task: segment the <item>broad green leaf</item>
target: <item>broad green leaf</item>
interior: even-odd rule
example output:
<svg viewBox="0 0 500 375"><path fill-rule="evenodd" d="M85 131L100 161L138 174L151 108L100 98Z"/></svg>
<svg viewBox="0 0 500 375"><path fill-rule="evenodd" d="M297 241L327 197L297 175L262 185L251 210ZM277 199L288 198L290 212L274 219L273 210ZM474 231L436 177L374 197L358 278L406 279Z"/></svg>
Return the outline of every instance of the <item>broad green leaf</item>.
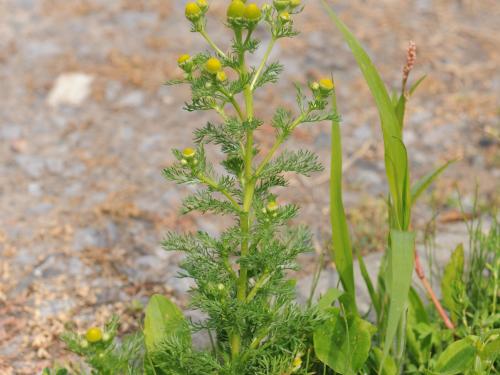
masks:
<svg viewBox="0 0 500 375"><path fill-rule="evenodd" d="M500 356L500 330L495 330L489 335L487 343L482 349L480 353L480 356L483 360L494 361Z"/></svg>
<svg viewBox="0 0 500 375"><path fill-rule="evenodd" d="M449 262L445 267L441 283L442 297L444 306L450 311L451 318L455 323L457 320L457 312L459 311L460 307L456 300L457 293L457 289L462 282L464 270L464 250L462 244L459 244L452 254Z"/></svg>
<svg viewBox="0 0 500 375"><path fill-rule="evenodd" d="M191 338L188 325L181 311L177 306L164 296L156 294L152 296L146 308L145 314L144 333L146 347L149 352L154 351L157 346L167 339L174 336L187 345L191 345Z"/></svg>
<svg viewBox="0 0 500 375"><path fill-rule="evenodd" d="M314 332L314 346L316 354L320 360L332 369L337 372L344 375L355 375L358 370L363 366L368 357L370 349L372 336L376 330L371 324L357 316L351 316L347 317L342 316L340 310L332 307L329 311L331 317Z"/></svg>
<svg viewBox="0 0 500 375"><path fill-rule="evenodd" d="M427 174L420 179L412 186L411 191L411 201L413 205L420 196L434 181L437 177L447 169L449 165L453 163L456 160L452 160L447 162L443 165L434 171Z"/></svg>
<svg viewBox="0 0 500 375"><path fill-rule="evenodd" d="M390 286L389 285L390 298L384 347L384 355L388 354L391 344L395 338L399 323L407 305L413 272L414 262L415 233L410 232L405 232L392 229L390 233L390 237L391 245L389 249Z"/></svg>
<svg viewBox="0 0 500 375"><path fill-rule="evenodd" d="M470 341L466 339L462 339L451 344L438 357L434 370L441 375L463 374L466 370L471 368L473 364L476 353L476 350Z"/></svg>
<svg viewBox="0 0 500 375"><path fill-rule="evenodd" d="M391 194L400 229L405 229L409 223L406 221L409 216L409 207L405 205L405 201L409 201L409 190L406 185L408 180L408 169L406 151L402 144L402 132L400 124L395 112L394 107L383 81L371 60L357 39L331 8L325 0L321 1L334 24L341 33L351 50L362 72L369 87L378 109L381 122L385 152L385 161L389 187Z"/></svg>
<svg viewBox="0 0 500 375"><path fill-rule="evenodd" d="M331 135L331 159L330 182L330 214L332 234L332 253L340 278L343 287L348 296L347 300L349 301L346 307L352 314L357 314L355 295L355 289L352 250L349 232L343 204L342 191L342 151L340 125L338 119L332 120ZM332 95L332 105L335 112L337 111L336 95Z"/></svg>
<svg viewBox="0 0 500 375"><path fill-rule="evenodd" d="M392 357L389 356L384 359L384 356L382 350L374 346L373 351L377 368L378 369L380 369L378 375L397 375L398 373L396 365ZM382 365L382 360L384 360L384 362Z"/></svg>
<svg viewBox="0 0 500 375"><path fill-rule="evenodd" d="M336 301L343 293L341 290L334 288L330 288L320 299L318 302L318 308L321 310L326 310L331 307L332 303Z"/></svg>

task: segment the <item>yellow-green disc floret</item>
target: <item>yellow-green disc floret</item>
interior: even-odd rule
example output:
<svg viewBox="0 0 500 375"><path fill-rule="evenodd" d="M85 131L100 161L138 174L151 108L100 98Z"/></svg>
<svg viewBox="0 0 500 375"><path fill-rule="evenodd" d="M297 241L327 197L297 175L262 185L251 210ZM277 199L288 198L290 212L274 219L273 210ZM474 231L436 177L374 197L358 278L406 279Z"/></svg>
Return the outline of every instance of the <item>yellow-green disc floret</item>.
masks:
<svg viewBox="0 0 500 375"><path fill-rule="evenodd" d="M227 76L225 72L221 70L222 71L217 72L216 77L219 82L225 82L227 80Z"/></svg>
<svg viewBox="0 0 500 375"><path fill-rule="evenodd" d="M191 21L195 21L199 19L202 13L202 11L198 4L194 2L190 2L186 4L185 11L185 15L187 19Z"/></svg>
<svg viewBox="0 0 500 375"><path fill-rule="evenodd" d="M189 54L183 54L179 56L177 61L179 65L181 65L188 61L191 58Z"/></svg>
<svg viewBox="0 0 500 375"><path fill-rule="evenodd" d="M240 0L233 0L229 6L227 10L227 17L231 19L244 17L243 16L245 11L245 3Z"/></svg>
<svg viewBox="0 0 500 375"><path fill-rule="evenodd" d="M208 4L207 0L197 0L197 5L201 8L199 9L206 10L208 8Z"/></svg>
<svg viewBox="0 0 500 375"><path fill-rule="evenodd" d="M88 329L85 335L86 340L91 343L95 343L101 341L102 339L102 332L100 328L96 327L92 327Z"/></svg>
<svg viewBox="0 0 500 375"><path fill-rule="evenodd" d="M328 78L324 78L319 81L319 87L322 91L327 92L329 92L333 90L334 88L334 84L332 80Z"/></svg>
<svg viewBox="0 0 500 375"><path fill-rule="evenodd" d="M275 201L270 201L267 205L266 207L268 211L272 212L277 210L279 206L277 202Z"/></svg>
<svg viewBox="0 0 500 375"><path fill-rule="evenodd" d="M256 21L260 19L261 15L261 9L256 4L252 3L247 5L246 6L244 12L244 18L250 21Z"/></svg>
<svg viewBox="0 0 500 375"><path fill-rule="evenodd" d="M188 147L183 150L182 154L184 158L189 159L194 157L196 153L196 150L192 148Z"/></svg>
<svg viewBox="0 0 500 375"><path fill-rule="evenodd" d="M301 0L290 0L290 6L291 8L295 8L301 5Z"/></svg>
<svg viewBox="0 0 500 375"><path fill-rule="evenodd" d="M205 64L205 68L209 73L216 74L222 69L222 65L220 61L217 58L213 57L209 59L208 59L206 63Z"/></svg>
<svg viewBox="0 0 500 375"><path fill-rule="evenodd" d="M286 22L290 21L291 18L289 12L285 11L279 14L279 16L281 20L281 21Z"/></svg>
<svg viewBox="0 0 500 375"><path fill-rule="evenodd" d="M290 1L288 0L274 0L273 3L274 7L279 11L283 11L284 10L290 5Z"/></svg>

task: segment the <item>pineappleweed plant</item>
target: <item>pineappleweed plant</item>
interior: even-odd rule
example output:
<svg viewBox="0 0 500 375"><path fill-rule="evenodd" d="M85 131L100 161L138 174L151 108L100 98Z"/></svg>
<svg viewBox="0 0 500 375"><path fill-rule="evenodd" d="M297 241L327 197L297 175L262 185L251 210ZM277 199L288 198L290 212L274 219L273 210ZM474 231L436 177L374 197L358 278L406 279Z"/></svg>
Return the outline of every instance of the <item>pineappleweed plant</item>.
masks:
<svg viewBox="0 0 500 375"><path fill-rule="evenodd" d="M286 278L287 270L296 269L296 255L311 249L309 232L305 227L289 228L287 223L297 214L298 208L291 204L278 204L272 188L286 186L285 172L295 172L306 176L322 169L315 155L307 150L279 152L282 145L299 125L337 118L329 103L335 86L329 77L309 84L310 95L308 99L300 87L296 85L298 112L296 116L284 108L278 108L271 122L275 130L274 145L265 153L254 141L254 134L264 122L255 112L254 97L256 90L270 83L275 83L283 69L282 64L267 61L275 44L281 39L295 36L294 18L302 9L300 1L277 0L271 5L260 6L235 0L228 5L226 24L232 35L232 46L226 51L216 45L206 31L208 3L200 0L186 4L185 14L194 32L200 34L212 49L195 55L182 54L177 61L185 76L168 84L187 84L191 86L192 100L184 106L187 111L213 110L220 115L220 124L210 123L194 132L194 145L174 152L177 162L163 172L168 179L183 184L194 184L204 187L183 202L183 213L196 211L234 216L234 224L217 239L203 232L190 235L168 234L162 245L168 250L183 251L187 254L182 266L184 276L193 278L197 285L192 291L191 307L206 313L206 319L193 324L195 330L207 330L213 342L212 354L194 355L188 339L180 343L178 339L163 341L157 346L152 342L149 348L153 368L169 366L180 373L257 374L290 373L306 367L301 358L311 349L312 333L322 320L317 308L301 308L295 303L294 282ZM262 43L253 36L257 27L267 27L270 37L261 62L257 67L248 66L247 55L255 53ZM205 147L209 144L219 146L224 156L222 163L224 174L218 174L206 156Z"/></svg>

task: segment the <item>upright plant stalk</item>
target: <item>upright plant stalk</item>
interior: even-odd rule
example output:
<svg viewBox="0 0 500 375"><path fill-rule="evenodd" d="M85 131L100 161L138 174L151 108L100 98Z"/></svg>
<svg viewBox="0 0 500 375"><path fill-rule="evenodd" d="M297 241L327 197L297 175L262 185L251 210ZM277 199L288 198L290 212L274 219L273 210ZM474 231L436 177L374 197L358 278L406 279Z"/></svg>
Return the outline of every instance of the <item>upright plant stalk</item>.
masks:
<svg viewBox="0 0 500 375"><path fill-rule="evenodd" d="M255 183L252 169L253 157L253 130L250 125L246 133L246 143L244 153L244 174L243 211L240 217L240 227L242 235L241 252L241 256L247 255L249 248L249 231L251 227L251 212ZM247 285L248 279L247 274L247 270L245 266L241 266L238 279L237 297L240 302L245 302L247 294ZM249 125L253 119L253 90L248 82L244 90L244 96L246 108L246 120ZM239 334L235 334L232 339L231 348L233 358L238 356L241 344L241 338ZM248 71L245 60L245 53L243 50L240 55L240 75L247 75ZM241 33L237 33L237 37L241 42Z"/></svg>
<svg viewBox="0 0 500 375"><path fill-rule="evenodd" d="M426 276L420 261L420 258L416 250L415 252L415 270L417 275L431 300L443 321L446 327L451 330L455 329L454 325L449 318L448 315L442 306Z"/></svg>

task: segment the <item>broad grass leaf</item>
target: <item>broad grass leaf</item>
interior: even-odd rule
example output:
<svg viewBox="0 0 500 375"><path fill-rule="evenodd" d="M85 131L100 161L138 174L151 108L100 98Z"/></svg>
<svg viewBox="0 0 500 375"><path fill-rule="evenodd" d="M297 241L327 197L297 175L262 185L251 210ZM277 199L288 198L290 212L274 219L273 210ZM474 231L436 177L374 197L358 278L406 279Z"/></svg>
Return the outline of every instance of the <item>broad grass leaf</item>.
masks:
<svg viewBox="0 0 500 375"><path fill-rule="evenodd" d="M342 191L342 150L340 126L338 119L332 120L331 135L331 159L330 182L330 214L332 234L332 254L344 289L349 296L346 308L352 313L357 314L354 275L352 250L349 232L343 204ZM336 98L333 94L332 99L333 110L337 112Z"/></svg>
<svg viewBox="0 0 500 375"><path fill-rule="evenodd" d="M411 284L414 262L415 234L411 232L401 231L393 229L390 232L390 237L391 245L389 251L390 284L389 288L390 292L390 298L384 347L384 354L387 355L392 342L395 338L399 323L406 307Z"/></svg>
<svg viewBox="0 0 500 375"><path fill-rule="evenodd" d="M406 229L404 218L410 215L406 212L410 209L404 205L405 195L409 194L405 186L407 178L402 177L408 174L408 169L406 151L395 139L402 141L402 130L392 102L384 83L371 60L357 39L331 8L325 0L321 1L334 24L341 33L351 50L360 68L369 87L379 112L381 123L384 142L385 154L386 171L389 187L395 208L395 211L399 214L400 229Z"/></svg>
<svg viewBox="0 0 500 375"><path fill-rule="evenodd" d="M425 175L414 184L411 189L411 200L412 206L424 191L434 182L436 178L446 170L450 164L451 164L456 160L452 160L447 162L443 165L435 170Z"/></svg>
<svg viewBox="0 0 500 375"><path fill-rule="evenodd" d="M318 358L329 367L338 373L345 375L355 375L358 370L362 367L368 358L371 345L371 338L375 331L375 327L368 322L356 316L351 316L347 317L342 316L340 310L332 307L329 311L331 317L314 332L314 346L315 352Z"/></svg>
<svg viewBox="0 0 500 375"><path fill-rule="evenodd" d="M460 307L456 300L459 285L463 283L464 263L464 250L462 244L459 244L452 254L449 262L445 267L441 283L441 286L443 303L450 312L452 321L456 322L457 318L457 312L459 311Z"/></svg>
<svg viewBox="0 0 500 375"><path fill-rule="evenodd" d="M191 345L191 338L188 324L179 308L167 298L161 295L155 294L151 298L146 308L144 326L144 335L146 347L149 353L154 351L156 347L168 338L174 336L187 345Z"/></svg>
<svg viewBox="0 0 500 375"><path fill-rule="evenodd" d="M455 342L448 346L438 357L434 370L441 375L446 375L463 374L466 370L471 368L476 354L476 350L471 342L466 338Z"/></svg>

